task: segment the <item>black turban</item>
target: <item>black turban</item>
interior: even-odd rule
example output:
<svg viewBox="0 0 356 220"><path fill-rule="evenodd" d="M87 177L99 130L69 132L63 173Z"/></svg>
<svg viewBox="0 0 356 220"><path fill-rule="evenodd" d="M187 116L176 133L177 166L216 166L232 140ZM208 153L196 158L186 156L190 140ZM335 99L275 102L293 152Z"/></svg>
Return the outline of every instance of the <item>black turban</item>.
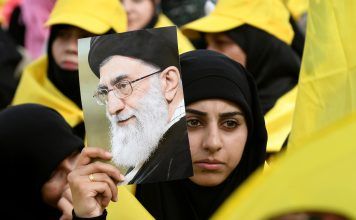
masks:
<svg viewBox="0 0 356 220"><path fill-rule="evenodd" d="M142 60L150 64L158 67L162 70L170 66L176 66L179 70L179 63L176 27L172 26L163 28L147 29L122 33L118 33L107 35L99 36L91 38L90 47L88 58L89 66L98 78L100 77L100 64L107 58L114 55L124 56Z"/></svg>

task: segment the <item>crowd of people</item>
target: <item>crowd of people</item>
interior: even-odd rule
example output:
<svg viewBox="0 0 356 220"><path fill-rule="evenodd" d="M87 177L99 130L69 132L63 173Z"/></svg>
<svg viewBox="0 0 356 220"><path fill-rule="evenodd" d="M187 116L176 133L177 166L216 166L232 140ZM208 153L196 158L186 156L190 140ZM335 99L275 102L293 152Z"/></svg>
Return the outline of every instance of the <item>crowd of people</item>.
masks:
<svg viewBox="0 0 356 220"><path fill-rule="evenodd" d="M194 2L205 15L178 26L168 10L162 6L166 0L39 0L0 0L0 135L1 163L5 173L2 184L5 194L2 198L4 219L211 219L355 219L356 213L351 204L356 204L356 176L350 167L356 165L354 155L356 148L349 143L356 143L354 135L356 104L356 61L351 40L356 34L352 27L356 20L352 17L356 4L349 0L336 1L296 0L194 0L180 11L181 16L194 17ZM99 104L104 105L111 125L111 135L114 140L124 140L130 150L124 151L119 146L110 151L87 144L78 66L78 39L91 37L88 61L91 70L100 82L94 96ZM135 120L140 121L142 117L146 124L129 138L119 132L116 126L134 130ZM155 30L172 26L177 36L155 36ZM129 172L123 173L109 161L117 165L131 167ZM121 38L102 38L110 33ZM326 16L334 12L335 20ZM162 125L159 118L168 118ZM344 98L338 97L335 93L343 94ZM144 117L151 110L155 113ZM171 45L174 40L178 49ZM301 125L304 118L306 126Z"/></svg>

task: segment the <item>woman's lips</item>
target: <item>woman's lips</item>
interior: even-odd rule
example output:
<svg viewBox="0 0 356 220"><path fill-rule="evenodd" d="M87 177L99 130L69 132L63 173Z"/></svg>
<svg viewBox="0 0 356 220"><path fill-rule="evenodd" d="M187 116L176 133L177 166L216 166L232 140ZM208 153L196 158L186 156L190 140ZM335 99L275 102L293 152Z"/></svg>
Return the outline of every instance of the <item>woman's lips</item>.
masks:
<svg viewBox="0 0 356 220"><path fill-rule="evenodd" d="M194 162L194 166L195 165L204 170L212 171L216 171L222 169L224 165L224 163L220 161L216 160L212 160L206 159L205 160L201 160Z"/></svg>
<svg viewBox="0 0 356 220"><path fill-rule="evenodd" d="M62 64L62 68L68 70L78 70L78 64L74 62L68 61L64 61Z"/></svg>

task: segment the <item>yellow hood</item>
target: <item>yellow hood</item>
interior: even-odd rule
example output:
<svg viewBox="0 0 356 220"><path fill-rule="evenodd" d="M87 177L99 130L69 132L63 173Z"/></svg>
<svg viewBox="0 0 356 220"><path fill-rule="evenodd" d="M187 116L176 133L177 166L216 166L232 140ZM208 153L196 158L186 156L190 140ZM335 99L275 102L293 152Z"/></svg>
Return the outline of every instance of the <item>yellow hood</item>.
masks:
<svg viewBox="0 0 356 220"><path fill-rule="evenodd" d="M57 89L51 82L47 77L46 73L47 67L47 57L42 57L35 61L27 67L25 69L22 76L14 97L12 105L28 103L35 103L44 105L54 109L59 112L72 127L76 126L78 124L83 121L83 113L81 109L74 103Z"/></svg>
<svg viewBox="0 0 356 220"><path fill-rule="evenodd" d="M91 33L98 34L98 35L103 34L111 29L115 30L117 32L123 32L127 30L127 19L126 14L119 0L58 0L55 5L46 24L48 26L59 24L66 24L81 28Z"/></svg>
<svg viewBox="0 0 356 220"><path fill-rule="evenodd" d="M191 38L195 38L199 36L197 32L211 33L224 32L235 28L244 24L248 24L263 30L273 35L288 44L290 44L293 38L294 34L293 30L289 22L289 12L280 0L219 0L213 12L207 16L187 24L181 28L184 34Z"/></svg>
<svg viewBox="0 0 356 220"><path fill-rule="evenodd" d="M287 7L291 13L295 20L299 20L303 14L307 13L308 8L309 0L288 0L286 1L284 0Z"/></svg>

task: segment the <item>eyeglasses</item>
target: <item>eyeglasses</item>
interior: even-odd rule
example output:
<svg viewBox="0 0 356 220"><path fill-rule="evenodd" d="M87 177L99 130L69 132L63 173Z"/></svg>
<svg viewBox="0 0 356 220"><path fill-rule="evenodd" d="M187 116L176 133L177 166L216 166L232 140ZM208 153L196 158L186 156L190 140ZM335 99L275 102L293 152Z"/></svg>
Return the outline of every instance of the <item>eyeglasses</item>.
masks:
<svg viewBox="0 0 356 220"><path fill-rule="evenodd" d="M106 105L108 101L108 96L109 92L113 91L115 96L118 98L123 98L127 97L132 94L133 90L132 84L148 77L158 73L162 72L162 70L160 70L153 73L149 74L137 79L130 81L126 80L122 80L118 82L114 85L112 89L108 89L102 88L98 89L94 94L93 97L99 105Z"/></svg>

